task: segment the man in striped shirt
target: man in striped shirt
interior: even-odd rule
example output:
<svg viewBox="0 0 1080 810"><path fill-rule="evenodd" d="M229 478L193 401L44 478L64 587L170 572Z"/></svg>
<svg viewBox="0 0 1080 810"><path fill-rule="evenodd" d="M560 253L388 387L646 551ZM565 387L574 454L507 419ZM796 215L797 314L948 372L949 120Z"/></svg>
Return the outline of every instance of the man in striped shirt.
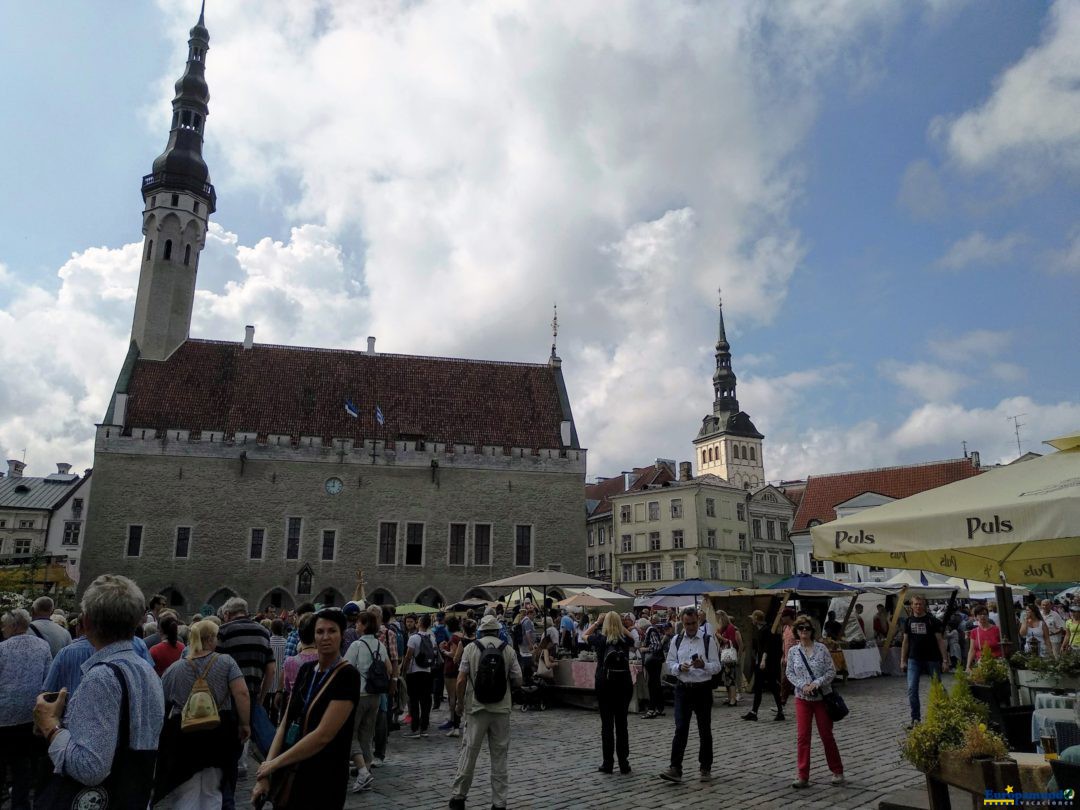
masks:
<svg viewBox="0 0 1080 810"><path fill-rule="evenodd" d="M222 608L224 622L219 629L217 653L232 656L243 675L249 691L251 706L261 706L264 698L272 686L276 667L274 654L270 642L270 634L263 626L249 617L247 602L241 598L235 597L228 600ZM241 772L246 775L247 742L245 742L238 765L238 769L224 775L222 782L222 809L229 810L235 808L235 788L237 779Z"/></svg>

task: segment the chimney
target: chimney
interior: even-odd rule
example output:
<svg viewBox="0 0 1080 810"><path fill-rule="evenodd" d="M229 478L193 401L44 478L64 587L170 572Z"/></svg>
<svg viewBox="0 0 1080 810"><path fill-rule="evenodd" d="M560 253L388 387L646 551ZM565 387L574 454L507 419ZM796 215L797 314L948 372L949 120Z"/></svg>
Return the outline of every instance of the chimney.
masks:
<svg viewBox="0 0 1080 810"><path fill-rule="evenodd" d="M684 461L679 463L679 481L689 481L693 479L691 462Z"/></svg>
<svg viewBox="0 0 1080 810"><path fill-rule="evenodd" d="M375 346L376 338L373 336L367 336L367 353L370 357L375 355Z"/></svg>
<svg viewBox="0 0 1080 810"><path fill-rule="evenodd" d="M245 350L249 350L253 348L254 333L255 329L254 325L247 325L245 328L245 335L243 343L243 347Z"/></svg>
<svg viewBox="0 0 1080 810"><path fill-rule="evenodd" d="M23 472L26 466L22 461L12 459L7 460L8 468L8 476L11 478L18 478L23 476Z"/></svg>
<svg viewBox="0 0 1080 810"><path fill-rule="evenodd" d="M57 473L60 475L68 475L71 469L71 465L67 463L57 463Z"/></svg>

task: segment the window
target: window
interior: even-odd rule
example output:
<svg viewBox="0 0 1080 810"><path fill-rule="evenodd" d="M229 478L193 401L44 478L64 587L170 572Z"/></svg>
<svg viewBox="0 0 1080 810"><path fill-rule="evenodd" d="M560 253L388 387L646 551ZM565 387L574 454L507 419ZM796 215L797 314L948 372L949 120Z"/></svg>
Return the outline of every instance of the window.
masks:
<svg viewBox="0 0 1080 810"><path fill-rule="evenodd" d="M34 520L19 520L19 529L34 529Z"/></svg>
<svg viewBox="0 0 1080 810"><path fill-rule="evenodd" d="M713 559L709 559L709 576L711 580L716 580L720 579L720 569L719 560Z"/></svg>
<svg viewBox="0 0 1080 810"><path fill-rule="evenodd" d="M673 579L680 581L685 579L685 562L682 560L675 560L672 564Z"/></svg>
<svg viewBox="0 0 1080 810"><path fill-rule="evenodd" d="M656 581L662 579L662 567L660 561L652 561L649 565L649 576L650 580Z"/></svg>
<svg viewBox="0 0 1080 810"><path fill-rule="evenodd" d="M175 193L171 195L171 204L174 208L179 206L179 195Z"/></svg>
<svg viewBox="0 0 1080 810"><path fill-rule="evenodd" d="M297 595L311 594L312 590L312 570L306 566L299 572L297 579Z"/></svg>
<svg viewBox="0 0 1080 810"><path fill-rule="evenodd" d="M594 532L591 527L587 532L587 547L593 547L594 543Z"/></svg>
<svg viewBox="0 0 1080 810"><path fill-rule="evenodd" d="M705 498L705 513L707 517L715 517L715 500L712 498Z"/></svg>
<svg viewBox="0 0 1080 810"><path fill-rule="evenodd" d="M755 540L759 540L762 539L762 532L761 519L756 518L752 520L752 535Z"/></svg>
<svg viewBox="0 0 1080 810"><path fill-rule="evenodd" d="M378 565L396 565L397 524L390 522L380 523L379 534Z"/></svg>
<svg viewBox="0 0 1080 810"><path fill-rule="evenodd" d="M287 519L287 528L286 559L293 560L299 559L300 555L300 548L302 519L297 517L291 517Z"/></svg>
<svg viewBox="0 0 1080 810"><path fill-rule="evenodd" d="M606 539L606 528L602 526L598 528L598 546L604 546Z"/></svg>
<svg viewBox="0 0 1080 810"><path fill-rule="evenodd" d="M153 246L153 240L149 240L147 246L147 250L145 259L148 261L152 258Z"/></svg>
<svg viewBox="0 0 1080 810"><path fill-rule="evenodd" d="M322 533L321 560L326 561L333 561L335 558L336 544L336 530L324 530Z"/></svg>
<svg viewBox="0 0 1080 810"><path fill-rule="evenodd" d="M598 572L603 575L606 571L606 555L601 553L598 557Z"/></svg>
<svg viewBox="0 0 1080 810"><path fill-rule="evenodd" d="M680 549L684 548L684 534L683 530L672 530L672 549Z"/></svg>
<svg viewBox="0 0 1080 810"><path fill-rule="evenodd" d="M749 452L750 460L755 462L756 458L756 452L754 446L749 446Z"/></svg>
<svg viewBox="0 0 1080 810"><path fill-rule="evenodd" d="M593 576L595 573L595 557L591 555L587 557L587 571L589 576Z"/></svg>
<svg viewBox="0 0 1080 810"><path fill-rule="evenodd" d="M636 564L635 571L637 581L646 581L647 577L647 564L644 562L640 562Z"/></svg>
<svg viewBox="0 0 1080 810"><path fill-rule="evenodd" d="M708 529L706 539L706 547L715 549L717 546L717 534L715 529Z"/></svg>
<svg viewBox="0 0 1080 810"><path fill-rule="evenodd" d="M190 244L185 246L184 259L183 263L186 267L190 264L191 248Z"/></svg>
<svg viewBox="0 0 1080 810"><path fill-rule="evenodd" d="M767 539L771 541L776 540L776 523L772 520L766 520L766 531Z"/></svg>
<svg viewBox="0 0 1080 810"><path fill-rule="evenodd" d="M754 554L754 567L757 572L764 572L764 555L760 554Z"/></svg>
<svg viewBox="0 0 1080 810"><path fill-rule="evenodd" d="M744 533L740 533L738 544L739 550L745 552L749 550L747 541Z"/></svg>
<svg viewBox="0 0 1080 810"><path fill-rule="evenodd" d="M634 504L634 522L643 522L645 518L645 505L642 503Z"/></svg>
<svg viewBox="0 0 1080 810"><path fill-rule="evenodd" d="M781 539L785 541L789 539L788 525L786 521L780 521L780 529Z"/></svg>
<svg viewBox="0 0 1080 810"><path fill-rule="evenodd" d="M628 563L622 563L622 581L627 582L633 582L633 568L632 564Z"/></svg>
<svg viewBox="0 0 1080 810"><path fill-rule="evenodd" d="M681 499L673 499L671 502L671 519L681 519L683 516L683 508Z"/></svg>
<svg viewBox="0 0 1080 810"><path fill-rule="evenodd" d="M633 549L632 544L632 540L631 535L627 534L623 534L621 538L621 552L631 552Z"/></svg>
<svg viewBox="0 0 1080 810"><path fill-rule="evenodd" d="M473 531L473 540L474 546L473 565L491 565L491 534L492 528L490 524L475 524Z"/></svg>
<svg viewBox="0 0 1080 810"><path fill-rule="evenodd" d="M745 522L746 518L746 513L745 504L741 503L736 505L736 516L737 520L741 522Z"/></svg>
<svg viewBox="0 0 1080 810"><path fill-rule="evenodd" d="M848 563L844 562L834 562L834 574L848 574Z"/></svg>
<svg viewBox="0 0 1080 810"><path fill-rule="evenodd" d="M521 567L528 567L532 566L532 528L530 525L517 525L515 528L515 565Z"/></svg>
<svg viewBox="0 0 1080 810"><path fill-rule="evenodd" d="M180 559L184 559L189 557L191 533L191 527L177 527L176 532L174 557Z"/></svg>
<svg viewBox="0 0 1080 810"><path fill-rule="evenodd" d="M250 534L249 558L255 560L261 560L263 557L265 534L265 530L261 528L252 528Z"/></svg>
<svg viewBox="0 0 1080 810"><path fill-rule="evenodd" d="M73 504L72 509L73 513L78 514L82 511L84 503L84 498L73 498Z"/></svg>
<svg viewBox="0 0 1080 810"><path fill-rule="evenodd" d="M449 565L464 565L466 561L466 524L460 523L450 524L449 541Z"/></svg>
<svg viewBox="0 0 1080 810"><path fill-rule="evenodd" d="M172 244L172 240L165 240L163 259L167 261L171 260Z"/></svg>
<svg viewBox="0 0 1080 810"><path fill-rule="evenodd" d="M779 573L779 560L778 556L774 554L769 554L769 569L770 573L777 574Z"/></svg>
<svg viewBox="0 0 1080 810"><path fill-rule="evenodd" d="M632 522L632 505L622 505L620 508L620 521L624 523Z"/></svg>
<svg viewBox="0 0 1080 810"><path fill-rule="evenodd" d="M3 519L0 519L0 528L5 528L6 526L7 521Z"/></svg>
<svg viewBox="0 0 1080 810"><path fill-rule="evenodd" d="M139 525L130 525L128 529L126 556L131 557L139 557L141 554L141 547L143 531L143 526Z"/></svg>
<svg viewBox="0 0 1080 810"><path fill-rule="evenodd" d="M648 502L648 517L649 521L656 521L660 519L660 505L658 501Z"/></svg>
<svg viewBox="0 0 1080 810"><path fill-rule="evenodd" d="M740 563L740 579L745 582L751 581L751 575L750 566L749 562L744 561Z"/></svg>
<svg viewBox="0 0 1080 810"><path fill-rule="evenodd" d="M62 545L69 546L78 546L81 532L81 522L65 522L64 532L62 541Z"/></svg>
<svg viewBox="0 0 1080 810"><path fill-rule="evenodd" d="M649 551L656 551L660 550L660 532L649 532Z"/></svg>
<svg viewBox="0 0 1080 810"><path fill-rule="evenodd" d="M17 556L26 556L31 553L32 541L29 539L18 539L14 541L14 554Z"/></svg>
<svg viewBox="0 0 1080 810"><path fill-rule="evenodd" d="M405 554L404 565L409 566L419 566L423 565L424 555L424 524L420 523L406 523Z"/></svg>
<svg viewBox="0 0 1080 810"><path fill-rule="evenodd" d="M824 574L824 561L818 560L811 554L810 557L810 574Z"/></svg>

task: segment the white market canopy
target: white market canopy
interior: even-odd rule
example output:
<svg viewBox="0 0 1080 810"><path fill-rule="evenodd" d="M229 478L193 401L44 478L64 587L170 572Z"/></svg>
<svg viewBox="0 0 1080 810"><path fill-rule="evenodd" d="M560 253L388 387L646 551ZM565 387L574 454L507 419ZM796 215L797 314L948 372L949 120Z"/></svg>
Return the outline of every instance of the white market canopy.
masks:
<svg viewBox="0 0 1080 810"><path fill-rule="evenodd" d="M543 588L558 587L605 587L606 583L598 580L562 572L549 570L544 570L525 573L502 579L484 583L480 586L486 588L509 589L521 587Z"/></svg>
<svg viewBox="0 0 1080 810"><path fill-rule="evenodd" d="M1032 583L1080 580L1080 433L1048 442L1060 451L994 470L811 528L814 558L886 567L918 570L994 582L1003 574L1008 581Z"/></svg>

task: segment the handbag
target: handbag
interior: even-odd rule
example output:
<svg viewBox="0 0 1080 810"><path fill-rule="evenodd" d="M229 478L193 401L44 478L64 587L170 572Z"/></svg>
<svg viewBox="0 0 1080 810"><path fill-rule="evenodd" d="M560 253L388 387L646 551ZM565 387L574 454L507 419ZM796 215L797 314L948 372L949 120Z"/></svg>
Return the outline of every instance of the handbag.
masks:
<svg viewBox="0 0 1080 810"><path fill-rule="evenodd" d="M738 664L738 652L732 647L726 647L722 650L720 658L721 664Z"/></svg>
<svg viewBox="0 0 1080 810"><path fill-rule="evenodd" d="M271 776L268 800L274 808L287 808L291 799L299 764L295 764L273 772ZM343 658L331 671L314 699L307 704L307 710L304 714L298 739L303 738L308 732L308 724L311 712L314 706L322 696L334 678L340 670L344 660ZM300 692L299 688L294 688L290 702ZM315 678L315 666L311 670L311 678ZM287 709L284 722L288 722L289 713ZM286 749L292 746L287 741Z"/></svg>
<svg viewBox="0 0 1080 810"><path fill-rule="evenodd" d="M843 720L850 712L849 708L840 694L830 687L829 693L823 693L822 697L828 716L834 723ZM809 674L816 679L815 674L801 648L799 653Z"/></svg>

